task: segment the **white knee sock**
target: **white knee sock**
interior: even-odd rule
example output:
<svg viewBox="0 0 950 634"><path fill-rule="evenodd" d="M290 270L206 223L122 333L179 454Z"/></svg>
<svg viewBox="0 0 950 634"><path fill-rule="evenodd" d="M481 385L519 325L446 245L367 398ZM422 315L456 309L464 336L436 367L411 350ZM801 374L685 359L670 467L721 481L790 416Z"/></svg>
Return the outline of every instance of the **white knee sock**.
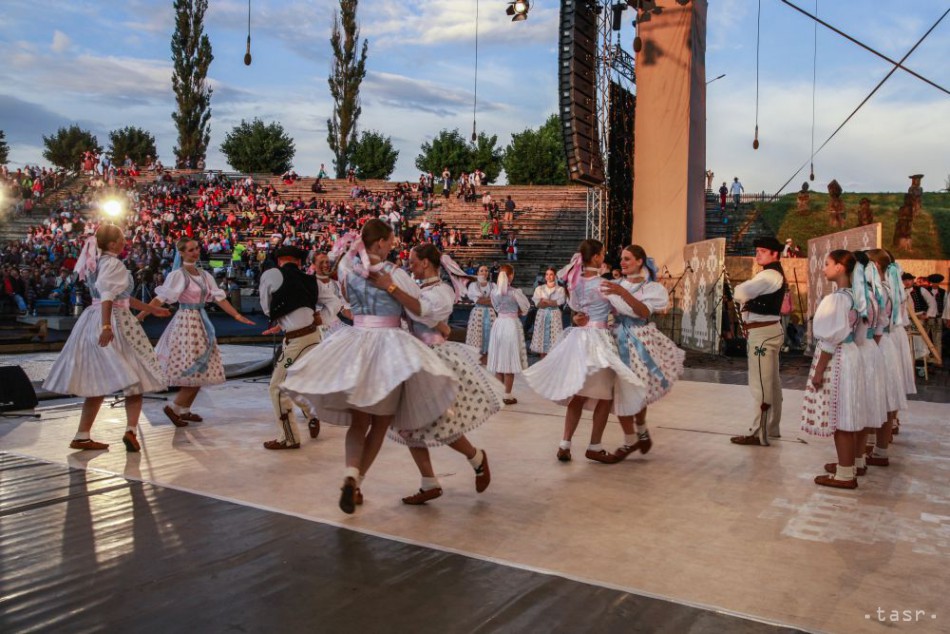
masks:
<svg viewBox="0 0 950 634"><path fill-rule="evenodd" d="M569 450L571 448L571 444L572 444L570 440L561 440L559 446L560 449L565 449Z"/></svg>
<svg viewBox="0 0 950 634"><path fill-rule="evenodd" d="M75 440L89 440L90 438L90 433L88 432L77 432L75 436L74 437Z"/></svg>
<svg viewBox="0 0 950 634"><path fill-rule="evenodd" d="M351 478L358 483L361 477L359 469L356 467L346 467L344 471L344 478Z"/></svg>
<svg viewBox="0 0 950 634"><path fill-rule="evenodd" d="M840 480L851 480L855 478L855 466L845 467L839 464L836 467L836 472L833 479Z"/></svg>
<svg viewBox="0 0 950 634"><path fill-rule="evenodd" d="M439 480L435 477L421 477L421 484L420 488L425 491L433 489L440 488Z"/></svg>
<svg viewBox="0 0 950 634"><path fill-rule="evenodd" d="M599 444L590 444L588 447L588 451L590 451L599 452L603 450L603 447L601 443L597 443Z"/></svg>

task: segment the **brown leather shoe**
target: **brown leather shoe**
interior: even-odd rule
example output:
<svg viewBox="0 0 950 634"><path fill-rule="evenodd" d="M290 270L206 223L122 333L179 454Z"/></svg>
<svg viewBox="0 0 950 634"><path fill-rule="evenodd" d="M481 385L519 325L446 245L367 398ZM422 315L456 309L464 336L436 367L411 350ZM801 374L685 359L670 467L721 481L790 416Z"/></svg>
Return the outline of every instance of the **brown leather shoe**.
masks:
<svg viewBox="0 0 950 634"><path fill-rule="evenodd" d="M734 444L740 445L763 446L761 441L758 435L748 435L746 436L737 436L730 438L730 442Z"/></svg>
<svg viewBox="0 0 950 634"><path fill-rule="evenodd" d="M176 427L183 427L188 425L188 421L182 418L182 416L177 413L168 405L163 407L163 411L167 417L171 420Z"/></svg>
<svg viewBox="0 0 950 634"><path fill-rule="evenodd" d="M308 428L311 439L315 439L319 436L320 430L320 423L319 419L315 418L311 418L308 422Z"/></svg>
<svg viewBox="0 0 950 634"><path fill-rule="evenodd" d="M71 449L82 450L108 450L109 444L99 442L89 439L82 440L78 439L73 439L69 446Z"/></svg>
<svg viewBox="0 0 950 634"><path fill-rule="evenodd" d="M872 454L866 455L866 464L872 466L885 467L889 466L889 457L883 457L875 456Z"/></svg>
<svg viewBox="0 0 950 634"><path fill-rule="evenodd" d="M556 455L558 460L562 462L567 462L571 461L572 457L571 456L571 452L569 448L565 449L566 448L559 448Z"/></svg>
<svg viewBox="0 0 950 634"><path fill-rule="evenodd" d="M360 488L356 488L354 495L354 503L357 505L362 505L364 500L363 499L363 495Z"/></svg>
<svg viewBox="0 0 950 634"><path fill-rule="evenodd" d="M836 474L837 469L837 463L826 463L824 466L824 470L828 473L833 475ZM856 476L865 476L867 472L867 467L856 467Z"/></svg>
<svg viewBox="0 0 950 634"><path fill-rule="evenodd" d="M821 475L816 477L814 481L818 485L835 488L848 489L858 489L858 483L856 478L848 480L839 480L830 475Z"/></svg>
<svg viewBox="0 0 950 634"><path fill-rule="evenodd" d="M127 452L131 453L135 453L140 452L141 448L136 436L132 431L126 431L122 438L122 440L126 448Z"/></svg>
<svg viewBox="0 0 950 634"><path fill-rule="evenodd" d="M475 470L476 475L475 480L476 493L484 492L489 486L491 479L491 474L487 456L487 452L483 452L483 461L479 468Z"/></svg>
<svg viewBox="0 0 950 634"><path fill-rule="evenodd" d="M588 449L585 453L585 457L588 459L606 464L615 464L621 460L616 455L609 453L605 450L596 451Z"/></svg>
<svg viewBox="0 0 950 634"><path fill-rule="evenodd" d="M279 441L275 439L270 441L264 442L263 445L265 449L274 450L296 449L300 448L300 443L290 443L286 441Z"/></svg>
<svg viewBox="0 0 950 634"><path fill-rule="evenodd" d="M409 505L424 505L427 501L435 499L441 496L443 492L442 488L436 486L436 488L425 490L421 489L413 495L402 498L402 502Z"/></svg>
<svg viewBox="0 0 950 634"><path fill-rule="evenodd" d="M341 489L341 494L339 502L340 509L345 513L350 514L354 513L356 504L355 499L355 492L357 491L356 480L351 477L344 478L344 483Z"/></svg>
<svg viewBox="0 0 950 634"><path fill-rule="evenodd" d="M184 421L193 422L203 422L203 418L199 415L192 412L183 413L179 414L179 418Z"/></svg>
<svg viewBox="0 0 950 634"><path fill-rule="evenodd" d="M506 405L510 405L517 404L518 402L517 398L512 397L510 398L503 398L503 403Z"/></svg>
<svg viewBox="0 0 950 634"><path fill-rule="evenodd" d="M624 445L615 450L613 454L617 459L618 462L623 460L627 458L630 454L634 453L638 450L639 446L639 441L631 445Z"/></svg>
<svg viewBox="0 0 950 634"><path fill-rule="evenodd" d="M652 447L652 441L647 430L643 434L639 435L636 445L639 449L642 454L648 453Z"/></svg>

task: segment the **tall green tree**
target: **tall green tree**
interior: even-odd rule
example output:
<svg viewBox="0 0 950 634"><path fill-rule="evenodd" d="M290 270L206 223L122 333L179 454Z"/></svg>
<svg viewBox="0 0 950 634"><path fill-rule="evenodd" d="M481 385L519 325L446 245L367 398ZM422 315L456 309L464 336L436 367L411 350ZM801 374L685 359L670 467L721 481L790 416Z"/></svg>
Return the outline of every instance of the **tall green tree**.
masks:
<svg viewBox="0 0 950 634"><path fill-rule="evenodd" d="M43 136L44 149L43 155L51 164L64 169L77 169L84 152L89 151L96 153L101 153L102 149L96 137L91 132L82 129L77 125L73 125L67 128L61 128L54 134L48 137Z"/></svg>
<svg viewBox="0 0 950 634"><path fill-rule="evenodd" d="M5 140L5 134L3 130L0 130L0 165L4 165L8 162L9 148L8 144Z"/></svg>
<svg viewBox="0 0 950 634"><path fill-rule="evenodd" d="M562 139L560 133L560 117L553 113L539 129L526 129L522 132L513 134L511 141L505 149L503 163L509 184L516 185L562 185L568 183L568 174Z"/></svg>
<svg viewBox="0 0 950 634"><path fill-rule="evenodd" d="M488 136L484 133L480 132L474 145L471 150L467 173L472 173L477 168L485 174L481 181L483 185L491 184L497 180L502 168L503 149L497 147L497 135Z"/></svg>
<svg viewBox="0 0 950 634"><path fill-rule="evenodd" d="M355 169L357 177L361 179L389 179L395 168L399 153L393 146L390 137L384 136L377 131L363 131L352 147L352 154L349 162Z"/></svg>
<svg viewBox="0 0 950 634"><path fill-rule="evenodd" d="M146 130L133 126L129 126L121 129L114 130L109 133L110 145L108 153L111 161L114 165L122 165L127 155L138 165L144 165L148 157L156 157L157 153L155 137Z"/></svg>
<svg viewBox="0 0 950 634"><path fill-rule="evenodd" d="M280 174L290 169L295 153L295 145L293 139L287 135L279 122L266 123L256 118L251 122L243 121L232 129L221 146L221 150L232 167L239 172Z"/></svg>
<svg viewBox="0 0 950 634"><path fill-rule="evenodd" d="M212 91L206 84L207 73L213 58L210 40L204 32L203 20L208 4L207 0L174 0L176 24L171 44L173 67L172 81L178 109L172 115L178 134L177 145L174 149L177 164L181 165L190 160L193 165L205 158L210 138L211 95Z"/></svg>
<svg viewBox="0 0 950 634"><path fill-rule="evenodd" d="M361 111L359 89L366 72L365 66L368 49L368 40L364 40L359 55L359 28L356 15L358 6L358 0L340 0L340 12L334 16L334 24L330 40L333 56L333 63L328 82L334 105L331 117L328 121L328 144L334 155L333 161L337 178L344 178L350 163L353 146L357 139L357 124Z"/></svg>
<svg viewBox="0 0 950 634"><path fill-rule="evenodd" d="M431 171L437 177L447 167L455 178L462 171L469 172L472 154L471 148L468 142L457 129L450 131L443 128L431 142L425 141L421 146L421 152L415 160L416 167L423 172Z"/></svg>

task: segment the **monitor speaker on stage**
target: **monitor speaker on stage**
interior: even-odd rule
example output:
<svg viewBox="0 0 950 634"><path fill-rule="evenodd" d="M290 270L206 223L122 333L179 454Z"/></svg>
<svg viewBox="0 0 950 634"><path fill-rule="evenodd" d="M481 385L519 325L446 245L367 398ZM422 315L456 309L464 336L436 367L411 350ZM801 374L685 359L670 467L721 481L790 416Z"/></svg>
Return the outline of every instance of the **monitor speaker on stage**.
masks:
<svg viewBox="0 0 950 634"><path fill-rule="evenodd" d="M602 185L605 180L604 168L599 142L596 85L596 59L598 47L598 3L585 0L562 0L560 13L559 58L559 74L560 118L570 180L590 186Z"/></svg>
<svg viewBox="0 0 950 634"><path fill-rule="evenodd" d="M0 371L0 411L6 411L32 409L37 406L38 400L32 384L21 366L1 366Z"/></svg>

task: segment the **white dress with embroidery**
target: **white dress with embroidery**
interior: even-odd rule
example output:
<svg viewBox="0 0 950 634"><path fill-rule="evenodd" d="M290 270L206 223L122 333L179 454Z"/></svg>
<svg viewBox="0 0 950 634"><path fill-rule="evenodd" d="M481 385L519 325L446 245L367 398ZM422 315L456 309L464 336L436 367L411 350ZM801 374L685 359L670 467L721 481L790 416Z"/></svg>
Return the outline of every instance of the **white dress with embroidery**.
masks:
<svg viewBox="0 0 950 634"><path fill-rule="evenodd" d="M88 397L103 396L122 391L127 395L166 390L165 380L154 351L140 323L129 309L129 299L134 288L132 276L121 261L109 252L99 258L96 271L87 276L86 281L93 299L93 304L85 309L71 332L65 345L54 363L44 384L44 388L52 392ZM101 301L113 302L111 321L114 339L104 348L98 343L101 332Z"/></svg>
<svg viewBox="0 0 950 634"><path fill-rule="evenodd" d="M466 335L466 344L479 350L480 355L487 355L490 341L491 330L496 320L497 314L492 306L475 304L470 313ZM490 299L491 293L495 288L495 284L488 282L482 287L477 281L469 283L466 295L473 303L484 298Z"/></svg>
<svg viewBox="0 0 950 634"><path fill-rule="evenodd" d="M885 357L885 393L888 412L898 411L907 408L907 386L905 376L905 367L903 357L907 355L910 364L909 354L902 354L901 338L905 343L907 339L906 333L902 327L894 328L892 320L892 305L890 289L885 282L884 293L886 299L876 321L875 333L880 337L879 345ZM899 334L900 338L893 336Z"/></svg>
<svg viewBox="0 0 950 634"><path fill-rule="evenodd" d="M224 383L225 376L219 348L216 341L215 333L204 307L207 302L221 301L226 298L226 293L217 286L212 275L206 271L200 271L200 276L192 276L183 267L171 272L163 285L156 288L154 293L166 304L179 303L179 309L163 333L156 347L156 354L169 385L178 386L197 387Z"/></svg>
<svg viewBox="0 0 950 634"><path fill-rule="evenodd" d="M803 400L801 423L802 430L809 434L824 437L832 436L836 430L855 432L862 430L866 425L867 416L865 402L865 380L861 362L861 354L854 341L854 331L858 318L850 290L839 289L823 298L816 311L813 322L813 333L818 342ZM811 381L820 356L819 352L831 353L832 357L825 370L821 389L816 390Z"/></svg>
<svg viewBox="0 0 950 634"><path fill-rule="evenodd" d="M481 365L476 351L470 345L446 341L434 328L438 323L447 321L454 307L455 295L451 286L443 283L438 283L422 289L420 298L421 314L417 315L408 312L411 333L430 347L455 373L459 380L459 389L455 401L449 409L431 424L418 429L389 429L388 434L390 439L412 447L434 447L449 444L485 422L503 407L503 386Z"/></svg>
<svg viewBox="0 0 950 634"><path fill-rule="evenodd" d="M855 329L855 342L859 349L861 356L861 365L865 379L866 409L866 428L880 428L886 420L887 407L885 382L887 373L885 356L881 346L873 339L875 331L873 324L877 322L879 308L873 298L868 304L868 315L867 320L858 320Z"/></svg>
<svg viewBox="0 0 950 634"><path fill-rule="evenodd" d="M558 285L551 287L545 283L534 290L532 301L537 306L541 300L551 300L557 302L557 308L552 307L538 308L535 319L530 349L537 354L547 354L560 340L563 334L562 315L561 307L566 303L566 294L564 288Z"/></svg>

